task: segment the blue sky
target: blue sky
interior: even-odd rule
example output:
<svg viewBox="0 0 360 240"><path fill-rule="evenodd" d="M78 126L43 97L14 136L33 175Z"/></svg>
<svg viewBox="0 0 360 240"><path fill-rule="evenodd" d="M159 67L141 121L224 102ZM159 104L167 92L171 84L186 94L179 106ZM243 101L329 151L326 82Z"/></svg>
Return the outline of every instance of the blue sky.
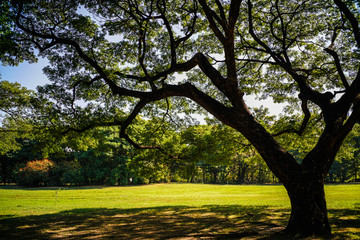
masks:
<svg viewBox="0 0 360 240"><path fill-rule="evenodd" d="M37 85L43 85L48 82L47 78L43 73L42 68L47 65L47 60L40 58L37 63L32 63L32 64L25 62L13 67L0 65L0 70L1 80L6 80L12 82L18 82L23 86L27 88L35 90Z"/></svg>

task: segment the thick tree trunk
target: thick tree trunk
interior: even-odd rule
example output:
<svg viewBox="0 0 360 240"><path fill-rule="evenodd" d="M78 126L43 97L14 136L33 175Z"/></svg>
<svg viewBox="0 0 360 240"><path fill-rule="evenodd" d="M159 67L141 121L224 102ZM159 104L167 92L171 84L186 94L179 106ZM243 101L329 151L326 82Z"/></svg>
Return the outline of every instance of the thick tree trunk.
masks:
<svg viewBox="0 0 360 240"><path fill-rule="evenodd" d="M331 229L328 220L326 202L325 198L324 185L322 181L316 182L303 181L295 185L288 186L287 188L291 203L291 214L289 222L285 232L293 236L305 236L315 235L324 236L331 235Z"/></svg>

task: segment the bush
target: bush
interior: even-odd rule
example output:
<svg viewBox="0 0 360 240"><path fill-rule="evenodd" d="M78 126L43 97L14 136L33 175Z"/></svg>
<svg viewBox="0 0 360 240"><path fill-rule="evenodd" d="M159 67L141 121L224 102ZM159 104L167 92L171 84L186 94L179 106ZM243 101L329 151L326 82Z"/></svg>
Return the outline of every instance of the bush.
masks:
<svg viewBox="0 0 360 240"><path fill-rule="evenodd" d="M51 170L55 167L55 163L54 162L47 159L42 159L44 160L36 160L27 162L25 166L24 167L20 167L17 172L17 179L19 184L25 186L46 186L51 185Z"/></svg>
<svg viewBox="0 0 360 240"><path fill-rule="evenodd" d="M77 161L72 161L70 162L62 162L61 165L62 174L60 183L62 184L60 185L69 185L67 184L74 185L82 185L85 181L85 179L82 173L82 171L81 167Z"/></svg>

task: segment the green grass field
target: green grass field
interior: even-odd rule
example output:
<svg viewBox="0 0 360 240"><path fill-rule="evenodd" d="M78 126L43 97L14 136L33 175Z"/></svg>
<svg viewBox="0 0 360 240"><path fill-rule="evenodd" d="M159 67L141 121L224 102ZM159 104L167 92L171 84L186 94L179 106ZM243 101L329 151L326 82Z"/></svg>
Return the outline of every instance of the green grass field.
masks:
<svg viewBox="0 0 360 240"><path fill-rule="evenodd" d="M283 229L289 217L290 205L285 189L279 185L216 185L194 184L154 184L156 185L121 187L101 187L35 188L0 187L0 239L142 239L272 239L270 235ZM334 235L334 239L360 239L360 184L349 184L347 185L326 185L326 192L330 221Z"/></svg>

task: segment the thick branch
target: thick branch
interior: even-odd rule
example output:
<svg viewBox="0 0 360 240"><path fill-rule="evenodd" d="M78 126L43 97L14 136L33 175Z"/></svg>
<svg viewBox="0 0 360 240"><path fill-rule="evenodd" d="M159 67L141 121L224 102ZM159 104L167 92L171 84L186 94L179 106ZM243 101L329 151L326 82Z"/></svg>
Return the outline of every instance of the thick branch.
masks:
<svg viewBox="0 0 360 240"><path fill-rule="evenodd" d="M279 20L280 18L281 26L282 38L281 43L282 41L283 54L287 63L290 64L290 60L287 54L287 48L286 44L287 34L287 30L284 23L284 19L282 17L279 7L279 1L277 0L275 4L276 4L276 10L278 14Z"/></svg>
<svg viewBox="0 0 360 240"><path fill-rule="evenodd" d="M249 28L249 32L252 37L274 60L279 66L283 68L286 72L292 76L292 77L299 86L300 90L301 99L306 99L311 101L320 106L320 108L324 109L330 105L332 101L330 101L333 97L333 95L330 96L328 93L320 93L314 90L308 85L306 81L306 77L303 76L296 73L296 71L292 68L291 63L284 59L281 55L276 53L263 41L257 36L254 30L254 27L252 15L252 10L253 4L252 6L251 0L248 0L248 8ZM286 49L283 50L286 51Z"/></svg>
<svg viewBox="0 0 360 240"><path fill-rule="evenodd" d="M308 123L310 119L311 115L311 114L308 108L307 104L307 100L303 99L302 98L302 102L301 106L304 114L304 117L301 125L299 129L298 130L294 128L287 129L283 130L278 133L273 134L273 136L279 136L286 133L294 133L300 136L302 135L305 130Z"/></svg>
<svg viewBox="0 0 360 240"><path fill-rule="evenodd" d="M342 141L348 134L352 129L355 124L359 122L360 118L360 96L358 95L359 96L355 99L356 103L354 105L353 110L350 115L346 122L341 129L340 132L339 136Z"/></svg>
<svg viewBox="0 0 360 240"><path fill-rule="evenodd" d="M285 63L284 59L280 56L272 51L268 45L259 38L256 34L254 30L254 27L252 13L253 3L252 5L251 0L248 0L248 9L249 27L249 32L252 37L260 46L264 48L266 52L270 54L275 61L279 63L278 64L284 67L285 67L284 63Z"/></svg>
<svg viewBox="0 0 360 240"><path fill-rule="evenodd" d="M341 66L340 61L338 54L334 50L327 48L323 49L332 56L335 62L335 65L336 67L341 80L345 88L348 89L349 87L348 81L347 80L345 76Z"/></svg>
<svg viewBox="0 0 360 240"><path fill-rule="evenodd" d="M232 0L230 5L229 16L229 21L228 19L229 25L229 29L234 29L234 27L238 19L240 12L240 6L242 2L242 0Z"/></svg>
<svg viewBox="0 0 360 240"><path fill-rule="evenodd" d="M220 30L216 24L215 19L220 23L224 30L225 28L226 30L226 26L221 19L208 5L205 0L199 0L199 2L202 7L209 22L210 27L216 36L223 44L226 42L226 38Z"/></svg>
<svg viewBox="0 0 360 240"><path fill-rule="evenodd" d="M71 132L82 133L94 128L101 127L122 126L122 121L116 120L113 121L107 122L102 122L100 121L89 123L86 125L82 127L78 128L70 127L59 133L63 136Z"/></svg>
<svg viewBox="0 0 360 240"><path fill-rule="evenodd" d="M169 36L171 53L171 65L174 65L176 62L176 43L174 37L173 31L168 20L165 15L166 8L166 5L164 1L163 2L162 0L164 9L162 9L158 0L157 5L157 7L160 13L161 13L161 17L167 30Z"/></svg>
<svg viewBox="0 0 360 240"><path fill-rule="evenodd" d="M353 30L353 34L358 47L360 47L360 32L358 20L356 18L349 9L346 5L345 3L340 0L334 0L334 2L340 10L345 16L349 21L351 25Z"/></svg>
<svg viewBox="0 0 360 240"><path fill-rule="evenodd" d="M220 1L219 0L215 0L215 2L218 7L220 13L220 17L222 21L220 22L225 22L226 26L227 25L226 21L226 17L224 9Z"/></svg>

